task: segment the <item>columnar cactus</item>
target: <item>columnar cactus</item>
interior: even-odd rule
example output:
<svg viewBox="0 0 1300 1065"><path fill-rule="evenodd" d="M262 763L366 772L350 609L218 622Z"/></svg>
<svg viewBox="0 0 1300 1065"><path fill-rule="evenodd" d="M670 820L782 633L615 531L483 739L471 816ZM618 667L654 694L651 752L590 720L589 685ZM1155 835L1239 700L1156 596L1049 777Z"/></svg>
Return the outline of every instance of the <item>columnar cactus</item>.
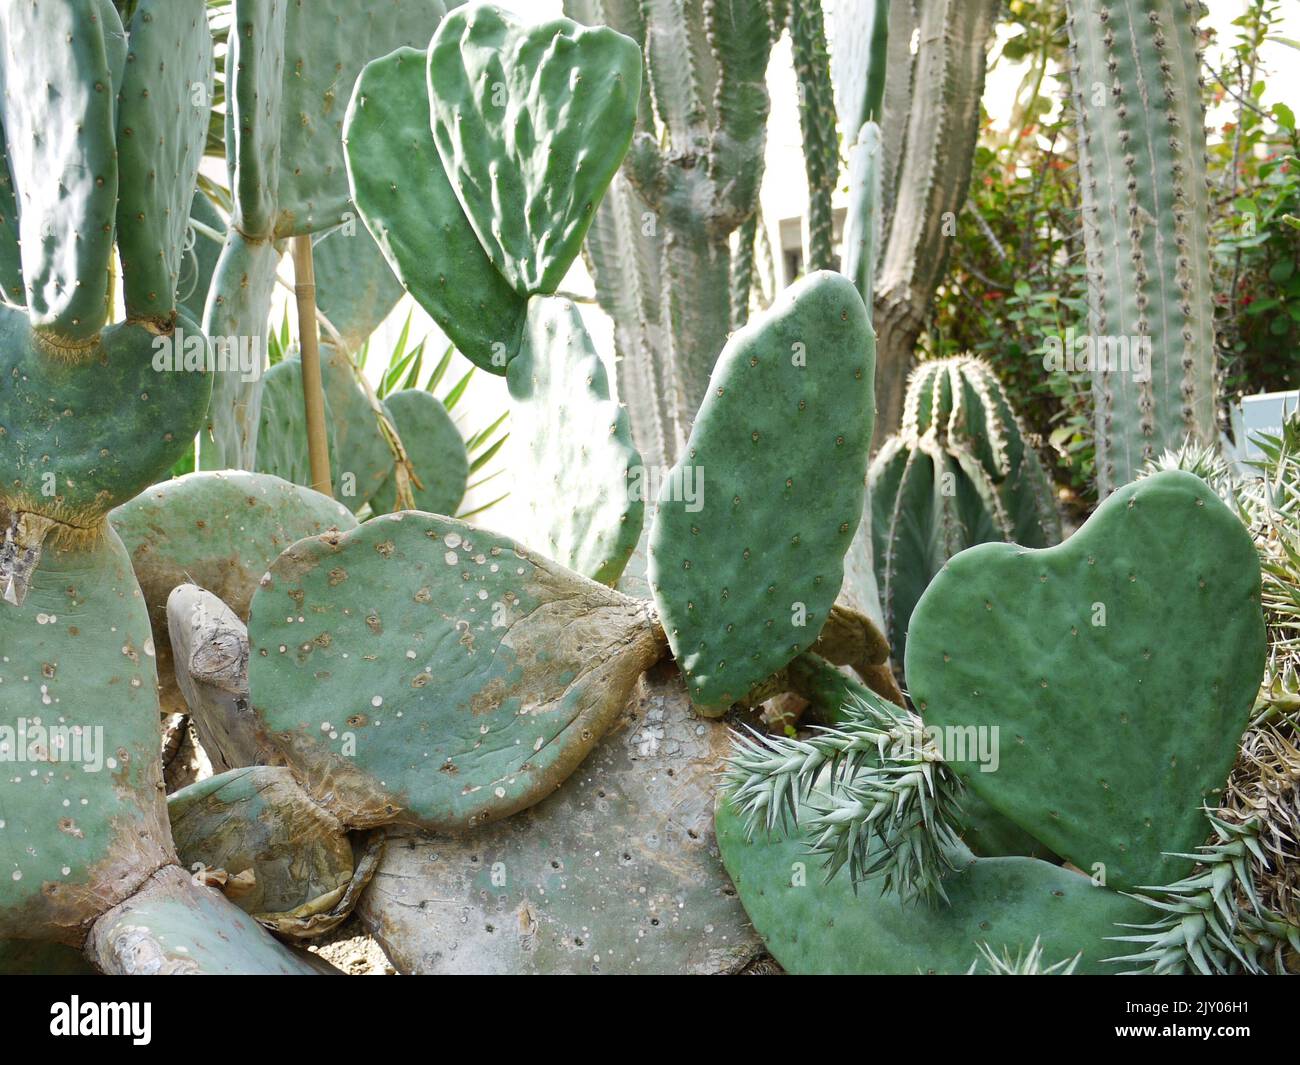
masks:
<svg viewBox="0 0 1300 1065"><path fill-rule="evenodd" d="M808 215L808 257L806 267L809 272L834 268L832 199L838 184L839 166L839 140L821 0L791 0L789 17L795 74L799 87L800 121L809 198Z"/></svg>
<svg viewBox="0 0 1300 1065"><path fill-rule="evenodd" d="M873 511L874 553L887 628L897 663L903 662L910 616L925 587L955 554L975 544L998 539L1034 548L1055 545L1062 537L1050 482L1033 448L1025 442L1016 416L1001 386L985 363L969 355L920 363L910 378L901 432L885 441L870 465L869 482Z"/></svg>
<svg viewBox="0 0 1300 1065"><path fill-rule="evenodd" d="M884 235L875 294L873 322L877 334L878 366L877 393L880 437L896 431L901 421L904 391L916 343L943 272L950 241L955 233L954 218L966 199L978 126L988 46L999 6L996 0L904 0L890 4L889 62L881 121L884 148L883 191ZM914 29L919 31L917 52L910 53Z"/></svg>
<svg viewBox="0 0 1300 1065"><path fill-rule="evenodd" d="M1093 384L1098 489L1103 495L1134 479L1146 462L1190 437L1207 446L1216 443L1215 362L1206 151L1197 33L1198 0L1072 0L1067 5L1073 66L1071 73L1079 130L1079 154L1090 302L1089 329L1094 345Z"/></svg>
<svg viewBox="0 0 1300 1065"><path fill-rule="evenodd" d="M770 49L784 26L787 5L774 0L686 0L679 4L641 4L618 0L566 0L565 11L586 23L609 25L635 40L645 55L646 90L641 98L636 138L626 163L592 225L586 249L601 305L614 318L619 396L629 409L636 445L647 464L661 467L677 461L705 392L712 365L733 327L729 295L731 235L756 212L762 176L768 103L765 77Z"/></svg>

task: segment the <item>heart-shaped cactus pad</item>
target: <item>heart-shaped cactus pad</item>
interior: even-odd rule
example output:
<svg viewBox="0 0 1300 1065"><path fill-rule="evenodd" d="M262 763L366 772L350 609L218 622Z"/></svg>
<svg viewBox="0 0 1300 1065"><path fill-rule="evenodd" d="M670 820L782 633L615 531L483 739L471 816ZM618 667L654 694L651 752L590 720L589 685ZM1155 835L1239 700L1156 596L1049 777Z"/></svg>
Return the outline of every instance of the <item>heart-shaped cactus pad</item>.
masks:
<svg viewBox="0 0 1300 1065"><path fill-rule="evenodd" d="M1258 557L1245 527L1199 477L1171 470L1129 485L1109 497L1078 532L1060 546L1036 551L1004 543L979 545L955 556L928 587L912 616L905 659L912 699L928 725L941 730L941 749L976 794L1061 856L1115 888L1167 883L1186 873L1188 863L1168 854L1190 852L1208 831L1201 808L1225 782L1262 673L1265 644Z"/></svg>

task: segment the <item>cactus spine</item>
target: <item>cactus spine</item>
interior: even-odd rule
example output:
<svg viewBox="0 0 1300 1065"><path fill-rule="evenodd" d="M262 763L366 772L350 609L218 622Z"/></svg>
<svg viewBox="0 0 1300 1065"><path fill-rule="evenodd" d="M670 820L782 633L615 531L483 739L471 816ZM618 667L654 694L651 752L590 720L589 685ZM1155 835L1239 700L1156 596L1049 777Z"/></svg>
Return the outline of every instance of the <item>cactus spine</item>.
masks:
<svg viewBox="0 0 1300 1065"><path fill-rule="evenodd" d="M1095 347L1106 341L1106 354L1114 356L1117 343L1127 345L1130 360L1098 359L1093 376L1098 487L1103 496L1134 479L1146 462L1190 437L1207 446L1215 441L1215 356L1203 107L1201 101L1196 29L1200 6L1195 0L1072 0L1067 4L1075 107L1078 119L1084 230L1090 297L1089 331ZM1133 361L1132 345L1149 346L1149 360Z"/></svg>

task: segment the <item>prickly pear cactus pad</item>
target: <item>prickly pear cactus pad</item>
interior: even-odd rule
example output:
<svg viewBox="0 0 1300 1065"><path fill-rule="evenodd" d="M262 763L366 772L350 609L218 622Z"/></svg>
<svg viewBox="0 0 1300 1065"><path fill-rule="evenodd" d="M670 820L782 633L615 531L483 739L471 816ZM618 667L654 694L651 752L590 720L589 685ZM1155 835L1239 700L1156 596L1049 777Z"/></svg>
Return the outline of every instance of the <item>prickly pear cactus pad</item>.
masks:
<svg viewBox="0 0 1300 1065"><path fill-rule="evenodd" d="M71 353L50 348L22 311L0 305L0 506L19 512L39 514L78 528L91 529L109 509L141 492L186 452L207 406L212 376L201 370L157 372L152 365L161 350L177 352L178 345L205 357L208 343L196 325L181 318L174 333L161 336L143 324L123 323L105 328L98 344Z"/></svg>
<svg viewBox="0 0 1300 1065"><path fill-rule="evenodd" d="M769 311L732 336L718 360L684 455L662 485L650 541L649 575L655 599L675 655L697 705L719 712L814 643L841 588L844 558L862 517L866 460L874 423L874 344L865 309L853 285L838 273L818 272L786 290Z"/></svg>
<svg viewBox="0 0 1300 1065"><path fill-rule="evenodd" d="M254 766L236 769L190 785L168 797L168 808L173 836L182 868L203 867L205 878L239 908L273 931L299 939L322 934L347 918L365 880L352 889L355 874L353 846L336 818L308 798L285 767Z"/></svg>
<svg viewBox="0 0 1300 1065"><path fill-rule="evenodd" d="M284 359L269 369L262 377L255 467L258 472L299 484L310 484L311 474L305 410L303 400L302 364L298 357ZM332 474L340 467L337 450L334 411L327 391L323 401L325 417L329 465Z"/></svg>
<svg viewBox="0 0 1300 1065"><path fill-rule="evenodd" d="M509 468L512 474L511 492L504 505L510 529L560 563L603 584L614 584L641 536L645 489L640 457L633 444L627 412L610 397L606 372L573 302L559 297L532 297L520 352L506 372L512 402Z"/></svg>
<svg viewBox="0 0 1300 1065"><path fill-rule="evenodd" d="M388 477L394 462L388 443L379 427L378 403L359 385L350 354L327 344L320 353L324 389L331 413L329 428L332 435L337 463L331 465L335 496L355 513L371 498Z"/></svg>
<svg viewBox="0 0 1300 1065"><path fill-rule="evenodd" d="M195 884L188 873L173 865L157 872L142 891L98 920L86 944L86 953L102 972L108 975L314 975L330 969L322 960L298 953L278 942L251 918L212 889Z"/></svg>
<svg viewBox="0 0 1300 1065"><path fill-rule="evenodd" d="M270 475L235 471L194 473L158 484L113 511L108 517L127 548L149 612L156 647L164 710L181 713L187 709L175 686L168 632L167 605L169 595L178 585L194 582L219 597L245 620L258 581L281 552L296 541L334 529L347 531L357 524L347 507L317 492Z"/></svg>
<svg viewBox="0 0 1300 1065"><path fill-rule="evenodd" d="M218 338L217 354L222 356L214 380L206 425L199 437L199 466L204 469L249 468L257 451L263 368L266 358L266 328L281 255L280 246L268 240L249 240L243 236L233 222L215 268L204 313L204 329L210 337Z"/></svg>
<svg viewBox="0 0 1300 1065"><path fill-rule="evenodd" d="M213 65L213 47L205 0L140 0L130 20L128 49L117 115L117 148L121 182L117 213L119 250L123 266L123 296L128 317L170 324L176 301L179 270L195 183L208 129Z"/></svg>
<svg viewBox="0 0 1300 1065"><path fill-rule="evenodd" d="M400 821L434 829L456 830L509 815L545 797L573 771L612 723L640 674L663 654L664 642L644 605L565 570L504 537L434 514L403 512L370 520L349 534L308 539L293 546L274 563L253 600L250 622L250 689L253 708L307 790L350 828Z"/></svg>
<svg viewBox="0 0 1300 1065"><path fill-rule="evenodd" d="M348 354L356 354L401 299L403 290L383 254L365 226L356 221L349 226L340 227L317 239L313 245L317 306L338 334ZM327 332L322 335L322 342L332 342L334 334Z"/></svg>
<svg viewBox="0 0 1300 1065"><path fill-rule="evenodd" d="M930 727L996 730L997 770L984 772L976 761L949 758L974 792L1058 854L1116 888L1169 883L1186 873L1186 863L1161 852L1190 853L1206 833L1201 808L1226 781L1262 672L1265 647L1258 558L1244 527L1199 477L1171 470L1127 486L1108 498L1077 533L1060 546L1036 551L1005 544L980 545L954 557L926 591L912 616L906 663L913 701Z"/></svg>
<svg viewBox="0 0 1300 1065"><path fill-rule="evenodd" d="M116 534L107 529L94 545L83 549L48 546L23 606L0 604L0 868L0 938L47 938L79 946L91 920L135 891L150 874L171 859L170 840L161 795L160 732L152 637L127 554Z"/></svg>
<svg viewBox="0 0 1300 1065"><path fill-rule="evenodd" d="M59 3L11 3L0 6L0 120L8 145L7 159L18 209L20 245L27 306L35 327L71 343L92 341L107 319L109 269L113 250L118 171L114 124L115 91L106 36L122 29L113 7L91 0L69 0Z"/></svg>
<svg viewBox="0 0 1300 1065"><path fill-rule="evenodd" d="M719 861L713 832L714 772L726 752L727 730L721 723L704 722L693 712L677 669L665 661L645 675L614 726L584 763L553 796L513 817L461 837L402 831L390 838L384 859L356 912L401 971L420 974L474 972L510 973L705 974L734 972L762 950Z"/></svg>
<svg viewBox="0 0 1300 1065"><path fill-rule="evenodd" d="M964 974L976 960L982 943L1013 954L1028 949L1037 936L1053 962L1082 952L1077 973L1114 974L1118 969L1103 962L1118 951L1108 937L1124 933L1116 925L1143 919L1145 906L1119 892L1096 886L1088 877L1034 858L975 858L963 849L959 869L945 877L943 885L950 904L927 908L902 902L894 892L882 894L871 884L855 890L844 872L826 884L802 837L769 837L760 831L747 841L744 818L721 796L716 812L716 830L722 858L749 917L777 961L792 974Z"/></svg>
<svg viewBox="0 0 1300 1065"><path fill-rule="evenodd" d="M471 5L451 12L428 45L428 78L434 143L462 207L493 263L520 295L554 294L577 255L601 198L631 144L641 87L642 56L636 42L606 27L587 28L565 18L526 26L492 5Z"/></svg>
<svg viewBox="0 0 1300 1065"><path fill-rule="evenodd" d="M423 487L411 486L416 507L425 512L449 515L454 514L465 494L469 470L469 462L464 441L441 400L424 389L407 389L388 395L383 404L400 436ZM377 513L390 513L396 506L396 476L391 473L374 494L371 508Z"/></svg>
<svg viewBox="0 0 1300 1065"><path fill-rule="evenodd" d="M363 64L403 46L424 47L447 10L442 0L287 0L284 29L283 123L280 135L277 236L314 233L354 220L342 148L342 126L347 103Z"/></svg>
<svg viewBox="0 0 1300 1065"><path fill-rule="evenodd" d="M345 118L343 143L353 198L367 226L403 286L468 358L485 370L501 375L518 350L527 300L514 291L492 263L461 208L434 146L431 130L424 52L411 48L401 48L368 64L360 75Z"/></svg>

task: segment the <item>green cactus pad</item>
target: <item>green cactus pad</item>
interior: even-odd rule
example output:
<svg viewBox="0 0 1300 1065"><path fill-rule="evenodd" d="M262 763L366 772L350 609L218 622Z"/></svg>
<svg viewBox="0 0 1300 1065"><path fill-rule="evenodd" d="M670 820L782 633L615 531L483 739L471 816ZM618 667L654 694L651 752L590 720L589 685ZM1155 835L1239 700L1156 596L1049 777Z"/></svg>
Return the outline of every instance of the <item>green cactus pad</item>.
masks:
<svg viewBox="0 0 1300 1065"><path fill-rule="evenodd" d="M193 227L186 237L178 270L177 291L177 302L183 314L196 321L202 321L210 289L224 243L227 221L204 192L196 189L190 207L190 223L199 223L219 235L215 239Z"/></svg>
<svg viewBox="0 0 1300 1065"><path fill-rule="evenodd" d="M175 333L160 335L143 325L124 323L105 329L97 346L71 353L50 348L22 311L0 306L0 471L0 503L16 511L37 513L79 528L91 528L110 508L130 498L164 475L191 445L208 403L213 376L201 370L156 371L153 364L170 352L180 358L191 349L206 360L207 342L196 324L180 318Z"/></svg>
<svg viewBox="0 0 1300 1065"><path fill-rule="evenodd" d="M323 351L321 363L326 417L326 431L334 495L354 513L383 485L393 467L392 454L378 427L378 416L355 378L348 355L331 346ZM255 468L259 471L305 486L311 482L300 357L296 354L272 367L263 377L259 415L258 446Z"/></svg>
<svg viewBox="0 0 1300 1065"><path fill-rule="evenodd" d="M457 196L490 259L521 296L555 293L579 251L600 201L631 143L641 86L641 52L635 41L605 27L587 28L564 18L528 26L492 5L473 5L453 11L442 23L429 45L428 75L434 143Z"/></svg>
<svg viewBox="0 0 1300 1065"><path fill-rule="evenodd" d="M301 360L295 357L286 359L268 369L261 382L258 439L255 467L258 473L267 474L301 485L309 484L312 480L307 436ZM324 406L330 472L338 470L338 458L335 445L334 418L328 395L325 395Z"/></svg>
<svg viewBox="0 0 1300 1065"><path fill-rule="evenodd" d="M1206 834L1202 808L1225 783L1258 686L1265 654L1258 557L1246 529L1200 478L1171 470L1127 486L1106 500L1080 530L1059 547L1035 551L1005 544L984 544L957 555L933 581L912 615L906 662L912 698L930 726L999 729L997 771L983 772L975 763L952 760L974 792L1058 854L1090 873L1102 864L1108 886L1122 889L1174 882L1189 866L1161 852L1191 852Z"/></svg>
<svg viewBox="0 0 1300 1065"><path fill-rule="evenodd" d="M335 454L331 469L335 497L356 513L388 479L394 464L393 452L379 427L379 402L360 385L350 354L332 345L323 345L320 357L324 391L331 413L329 429Z"/></svg>
<svg viewBox="0 0 1300 1065"><path fill-rule="evenodd" d="M355 232L343 226L314 241L313 250L317 307L337 332L348 354L356 353L399 302L404 291L381 251L364 225L354 223ZM333 343L332 333L322 332L322 344Z"/></svg>
<svg viewBox="0 0 1300 1065"><path fill-rule="evenodd" d="M249 626L252 706L306 789L351 828L400 821L434 829L457 830L514 813L548 795L580 762L614 720L638 676L663 654L662 637L642 604L564 570L513 541L450 519L414 511L374 518L348 534L302 540L279 557L255 595Z"/></svg>
<svg viewBox="0 0 1300 1065"><path fill-rule="evenodd" d="M59 3L19 3L0 6L0 122L6 135L8 165L19 210L19 234L27 303L34 326L72 344L91 341L107 320L109 272L113 249L118 176L114 128L115 93L106 34L121 27L110 5L105 11L97 0L69 0Z"/></svg>
<svg viewBox="0 0 1300 1065"><path fill-rule="evenodd" d="M423 389L409 389L390 394L383 404L396 428L423 488L411 485L416 509L430 513L454 515L464 496L468 479L469 463L464 441L441 400ZM390 474L373 496L371 502L374 513L390 513L396 508L396 475Z"/></svg>
<svg viewBox="0 0 1300 1065"><path fill-rule="evenodd" d="M276 237L322 232L354 219L342 147L342 128L346 107L364 63L404 46L424 47L446 12L442 0L388 0L359 4L354 0L300 0L290 4L285 18L283 108L278 178L279 216L276 225Z"/></svg>
<svg viewBox="0 0 1300 1065"><path fill-rule="evenodd" d="M519 349L527 301L515 292L493 265L467 219L443 169L431 135L424 52L403 47L367 65L358 79L344 124L344 148L353 197L366 224L404 288L424 308L464 355L483 369L501 376Z"/></svg>
<svg viewBox="0 0 1300 1065"><path fill-rule="evenodd" d="M122 261L124 305L129 318L169 321L173 312L191 202L209 125L213 48L205 0L140 0L130 21L129 47L117 112L117 147L121 184L117 212L119 253Z"/></svg>
<svg viewBox="0 0 1300 1065"><path fill-rule="evenodd" d="M1082 952L1077 973L1115 974L1116 968L1103 962L1116 951L1107 937L1122 933L1117 924L1144 919L1145 906L1117 892L1095 886L1088 877L1030 857L976 858L963 850L965 866L942 881L951 905L930 908L901 902L896 894L881 895L873 885L860 886L856 893L846 873L825 884L803 838L769 838L760 832L747 841L744 821L724 798L719 799L715 827L723 860L751 920L775 958L791 974L964 975L979 956L979 945L986 943L996 951L1025 952L1040 937L1045 952L1053 961Z"/></svg>
<svg viewBox="0 0 1300 1065"><path fill-rule="evenodd" d="M175 845L183 868L192 869L197 865L226 873L225 896L265 927L292 938L308 938L325 933L347 918L365 880L352 891L356 870L351 842L337 819L309 799L285 767L257 766L236 769L193 784L169 796L168 809Z"/></svg>
<svg viewBox="0 0 1300 1065"><path fill-rule="evenodd" d="M0 745L4 745L0 787L0 938L50 939L79 946L90 921L132 893L149 875L172 857L161 797L160 726L152 642L147 615L126 552L116 534L107 529L95 545L79 551L48 544L23 606L0 604Z"/></svg>
<svg viewBox="0 0 1300 1065"><path fill-rule="evenodd" d="M623 570L640 536L644 512L644 470L632 440L627 412L610 398L606 371L590 340L576 306L566 298L532 297L519 356L508 366L507 381L512 401L510 451L511 491L505 505L511 519L505 527L565 566L602 583L612 585Z"/></svg>
<svg viewBox="0 0 1300 1065"><path fill-rule="evenodd" d="M285 58L283 45L287 13L291 0L235 0L226 61L228 102L226 121L227 164L234 207L232 227L251 240L264 241L273 238L277 211L277 178L280 162L284 107Z"/></svg>
<svg viewBox="0 0 1300 1065"><path fill-rule="evenodd" d="M321 959L298 953L278 942L257 923L214 890L194 884L189 873L171 865L155 874L141 892L103 917L96 924L85 946L88 957L107 975L314 975L330 969Z"/></svg>
<svg viewBox="0 0 1300 1065"><path fill-rule="evenodd" d="M719 712L814 643L841 588L843 560L858 527L863 506L866 459L874 422L874 345L864 306L853 285L839 274L820 272L787 289L770 310L734 335L719 357L684 455L661 489L650 544L649 577L666 631L696 704ZM693 503L682 488L703 488Z"/></svg>
<svg viewBox="0 0 1300 1065"><path fill-rule="evenodd" d="M193 581L219 597L245 620L258 582L278 555L295 541L335 529L347 531L357 524L345 506L315 491L266 474L229 471L196 473L158 484L111 512L109 519L127 548L149 612L157 653L163 705L166 712L186 712L186 707L175 686L168 631L167 602L176 586Z"/></svg>
<svg viewBox="0 0 1300 1065"><path fill-rule="evenodd" d="M719 723L704 723L693 711L677 670L666 661L645 676L618 720L585 763L555 794L516 816L463 837L402 833L390 838L383 862L356 912L400 971L412 973L607 974L708 974L733 972L762 951L719 860L713 831L714 769L727 751L727 729Z"/></svg>
<svg viewBox="0 0 1300 1065"><path fill-rule="evenodd" d="M217 264L204 316L205 333L212 338L217 358L207 425L199 440L199 466L206 470L251 469L257 450L263 366L266 360L267 323L281 252L273 242L247 240L232 223Z"/></svg>

